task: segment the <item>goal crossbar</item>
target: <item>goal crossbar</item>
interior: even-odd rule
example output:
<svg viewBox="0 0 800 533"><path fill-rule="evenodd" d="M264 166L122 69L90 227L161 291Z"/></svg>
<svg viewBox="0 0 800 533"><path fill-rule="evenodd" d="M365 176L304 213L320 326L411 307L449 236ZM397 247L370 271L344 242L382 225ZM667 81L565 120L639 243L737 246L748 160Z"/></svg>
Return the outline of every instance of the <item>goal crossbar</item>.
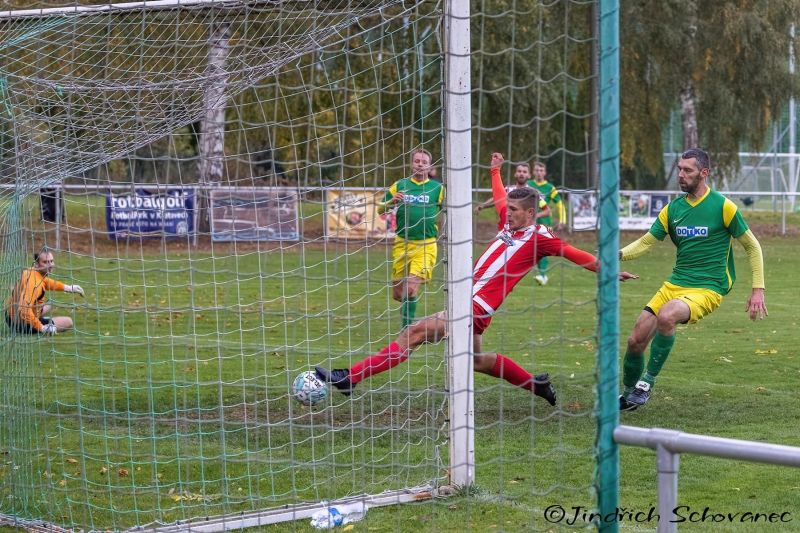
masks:
<svg viewBox="0 0 800 533"><path fill-rule="evenodd" d="M146 0L138 2L126 2L87 6L70 6L34 9L24 9L0 11L0 20L14 20L30 18L38 18L62 15L93 15L105 13L112 13L137 10L158 10L182 8L207 7L223 7L241 4L242 2L227 0ZM264 4L274 4L274 1L266 0L257 0L246 3L253 5Z"/></svg>

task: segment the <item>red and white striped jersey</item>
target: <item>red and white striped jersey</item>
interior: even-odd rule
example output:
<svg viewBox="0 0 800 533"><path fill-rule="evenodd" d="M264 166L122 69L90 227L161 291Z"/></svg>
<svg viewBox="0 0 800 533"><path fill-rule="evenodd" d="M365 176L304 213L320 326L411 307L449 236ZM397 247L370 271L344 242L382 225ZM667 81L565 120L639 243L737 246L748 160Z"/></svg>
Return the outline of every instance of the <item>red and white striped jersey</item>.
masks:
<svg viewBox="0 0 800 533"><path fill-rule="evenodd" d="M564 249L568 245L555 236L546 226L536 224L513 232L502 230L475 264L473 276L473 300L490 315L496 311L514 287L537 263L542 256L561 256Z"/></svg>

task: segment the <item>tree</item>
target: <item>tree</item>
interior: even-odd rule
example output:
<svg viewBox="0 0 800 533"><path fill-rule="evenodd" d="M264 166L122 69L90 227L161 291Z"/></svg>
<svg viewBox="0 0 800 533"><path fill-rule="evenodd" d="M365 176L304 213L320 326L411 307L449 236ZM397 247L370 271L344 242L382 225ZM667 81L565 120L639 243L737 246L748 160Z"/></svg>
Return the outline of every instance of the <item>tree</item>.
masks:
<svg viewBox="0 0 800 533"><path fill-rule="evenodd" d="M210 83L204 94L203 105L204 112L199 139L199 149L198 172L200 184L205 186L219 184L223 179L224 159L225 113L227 98L225 93L227 84L226 63L230 48L230 26L225 23L213 23L210 30L207 74ZM208 230L207 210L209 199L205 197L209 190L203 190L198 201L198 212L201 230Z"/></svg>
<svg viewBox="0 0 800 533"><path fill-rule="evenodd" d="M663 166L661 130L674 110L679 109L682 117L683 148L698 144L709 151L717 167L723 171L738 167L738 153L742 145L761 146L771 125L797 89L788 69L789 47L795 45L790 37L791 26L800 13L800 3L794 0L639 0L621 3L622 167L633 170L638 160L646 171L658 174Z"/></svg>

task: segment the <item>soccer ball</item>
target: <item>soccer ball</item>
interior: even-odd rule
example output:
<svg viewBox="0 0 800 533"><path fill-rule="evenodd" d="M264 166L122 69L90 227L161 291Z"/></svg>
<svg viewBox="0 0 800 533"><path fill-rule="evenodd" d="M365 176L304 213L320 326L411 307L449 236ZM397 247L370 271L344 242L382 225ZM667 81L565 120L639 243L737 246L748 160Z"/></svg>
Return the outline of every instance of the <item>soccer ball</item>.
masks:
<svg viewBox="0 0 800 533"><path fill-rule="evenodd" d="M295 399L303 405L309 406L314 405L324 400L328 394L328 388L326 383L318 378L315 372L311 371L305 371L298 375L293 382L292 393Z"/></svg>

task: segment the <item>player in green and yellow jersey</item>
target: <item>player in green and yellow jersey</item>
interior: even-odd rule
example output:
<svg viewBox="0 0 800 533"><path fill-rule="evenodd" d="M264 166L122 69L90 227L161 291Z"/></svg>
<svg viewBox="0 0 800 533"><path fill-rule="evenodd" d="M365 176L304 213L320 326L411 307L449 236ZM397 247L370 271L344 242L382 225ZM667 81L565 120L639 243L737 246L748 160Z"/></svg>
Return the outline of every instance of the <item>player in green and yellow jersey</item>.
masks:
<svg viewBox="0 0 800 533"><path fill-rule="evenodd" d="M538 191L542 199L552 205L551 211L555 211L558 216L558 225L562 225L566 223L566 215L564 205L558 189L552 184L545 179L546 175L546 168L544 164L538 161L533 164L533 179L528 181L528 185ZM535 280L541 285L545 285L548 280L547 273L549 262L548 257L542 257L537 266L538 270ZM538 220L538 222L543 225L553 227L553 220L549 215Z"/></svg>
<svg viewBox="0 0 800 533"><path fill-rule="evenodd" d="M740 242L748 254L752 278L752 292L746 304L751 320L763 318L768 314L764 297L763 257L760 245L734 203L709 187L705 181L711 171L708 155L702 150L694 148L684 152L678 164L678 179L681 190L686 193L672 201L662 209L649 231L644 236L620 250L620 259L624 261L641 256L655 243L668 235L677 248L676 262L671 275L642 311L628 340L623 366L624 393L620 397L620 410L631 410L645 404L650 396L653 385L673 346L677 324L695 323L715 310L732 287L735 279L732 245L734 238ZM650 355L644 375L644 352L651 340Z"/></svg>
<svg viewBox="0 0 800 533"><path fill-rule="evenodd" d="M432 156L427 150L419 149L411 153L412 176L395 182L387 191L380 210L384 211L388 208L396 208L396 235L393 251L393 298L401 303L402 327L406 327L413 322L416 310L418 292L420 285L430 280L437 260L437 241L439 234L437 218L444 200L444 189L443 184L428 177L432 164Z"/></svg>

